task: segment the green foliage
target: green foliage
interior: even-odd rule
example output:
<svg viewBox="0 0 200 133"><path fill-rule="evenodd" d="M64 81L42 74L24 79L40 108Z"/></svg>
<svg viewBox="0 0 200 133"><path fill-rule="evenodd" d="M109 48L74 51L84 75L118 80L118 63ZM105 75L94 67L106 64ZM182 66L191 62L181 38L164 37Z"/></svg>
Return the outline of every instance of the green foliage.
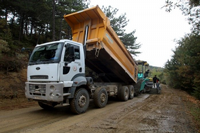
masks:
<svg viewBox="0 0 200 133"><path fill-rule="evenodd" d="M162 70L162 72L158 74L158 76L160 80L160 81L162 84L166 84L166 81L164 72Z"/></svg>
<svg viewBox="0 0 200 133"><path fill-rule="evenodd" d="M3 56L7 58L2 58L0 61L0 70L7 72L5 73L12 72L16 72L20 71L23 67L23 63L20 59L16 58L12 58L8 56L9 57Z"/></svg>
<svg viewBox="0 0 200 133"><path fill-rule="evenodd" d="M167 80L168 82L167 84L175 88L180 88L194 95L199 99L200 99L200 68L200 37L195 35L187 35L176 43L180 44L179 45L174 52L174 54L172 57L172 59L165 64L165 72L167 76Z"/></svg>
<svg viewBox="0 0 200 133"><path fill-rule="evenodd" d="M7 53L8 53L10 49L9 50L8 43L5 41L0 39L0 60L2 58L2 54Z"/></svg>
<svg viewBox="0 0 200 133"><path fill-rule="evenodd" d="M164 68L152 66L149 66L150 74L149 72L149 77L153 78L155 75L158 77L161 83L165 83L165 78L164 80L163 72Z"/></svg>
<svg viewBox="0 0 200 133"><path fill-rule="evenodd" d="M127 20L126 15L127 14L123 14L121 15L116 17L118 10L117 8L114 8L110 6L108 7L104 7L103 5L102 9L103 11L109 19L110 20L110 24L113 29L116 33L117 35L121 37L122 36L125 34L125 28L127 25L129 20Z"/></svg>
<svg viewBox="0 0 200 133"><path fill-rule="evenodd" d="M13 34L6 34L8 37L8 35L13 37L13 40L18 40L24 42L26 42L28 39L33 46L37 43L41 43L46 42L49 40L51 41L53 37L53 32L55 32L55 39L58 40L62 38L62 36L64 37L68 37L70 36L68 32L65 33L63 32L68 31L69 31L69 27L62 17L66 14L67 14L84 9L84 8L88 7L88 5L87 1L77 0L42 0L38 1L32 0L19 0L11 1L1 0L0 3L0 20L4 19L5 21L3 26L5 26L4 29L8 30L7 32L11 32ZM7 40L10 46L10 42L5 37L1 39ZM11 30L9 31L9 27ZM55 5L52 4L55 3ZM66 23L64 24L61 23ZM3 35L2 33L1 36Z"/></svg>
<svg viewBox="0 0 200 133"><path fill-rule="evenodd" d="M88 2L84 0L85 1L79 0L38 0L16 0L12 1L6 0L1 0L0 3L0 69L6 72L13 71L19 71L24 65L23 61L27 62L27 58L28 57L24 58L25 54L21 54L20 51L22 47L27 47L29 48L34 46L37 44L52 41L54 35L55 40L59 40L63 37L64 38L70 38L71 32L69 27L63 18L64 15L67 14L84 9L88 6ZM27 57L27 52L26 55Z"/></svg>
<svg viewBox="0 0 200 133"><path fill-rule="evenodd" d="M200 7L200 1L198 0L188 0L190 1L182 0L176 0L175 2L171 0L166 0L166 5L162 7L165 7L166 11L169 12L174 8L176 8L176 7L180 9L184 15L188 16L189 25L190 23L192 26L192 32L198 35L200 34L200 10L199 5Z"/></svg>
<svg viewBox="0 0 200 133"><path fill-rule="evenodd" d="M5 19L0 19L0 39L6 40L11 46L12 44L12 36L11 31L8 25L7 24Z"/></svg>
<svg viewBox="0 0 200 133"><path fill-rule="evenodd" d="M188 97L186 101L186 105L188 106L190 114L192 115L195 120L196 124L199 125L200 125L200 104L199 100L197 100L193 98Z"/></svg>
<svg viewBox="0 0 200 133"><path fill-rule="evenodd" d="M126 32L121 38L120 36L120 39L124 44L131 54L135 55L135 56L141 52L135 51L137 50L142 46L138 43L136 43L137 36L136 38L134 35L135 31L132 32L127 34Z"/></svg>
<svg viewBox="0 0 200 133"><path fill-rule="evenodd" d="M194 90L193 94L196 98L200 99L200 73L198 70L196 73L195 71L194 78L194 82L193 80L194 84Z"/></svg>
<svg viewBox="0 0 200 133"><path fill-rule="evenodd" d="M20 58L19 54L15 54L15 57L11 57L13 56L9 53L15 53L10 51L12 50L9 47L8 43L6 41L2 40L0 40L0 69L1 71L5 71L7 73L11 71L16 71L14 72L21 70L24 64L23 60L21 59L23 58Z"/></svg>

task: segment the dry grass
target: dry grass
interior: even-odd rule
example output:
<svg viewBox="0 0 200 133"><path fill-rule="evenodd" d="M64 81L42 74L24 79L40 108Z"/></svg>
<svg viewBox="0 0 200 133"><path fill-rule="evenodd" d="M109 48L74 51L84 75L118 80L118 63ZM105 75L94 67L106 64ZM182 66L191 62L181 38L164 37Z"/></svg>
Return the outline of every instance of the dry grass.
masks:
<svg viewBox="0 0 200 133"><path fill-rule="evenodd" d="M197 123L199 130L200 132L200 101L193 97L188 95L187 97L188 101L188 103L191 115L192 115Z"/></svg>
<svg viewBox="0 0 200 133"><path fill-rule="evenodd" d="M35 105L38 103L34 101L27 101L29 100L25 98L24 90L26 78L26 69L24 69L19 72L18 73L14 72L6 74L4 72L0 72L0 110L11 110L16 109L23 108Z"/></svg>
<svg viewBox="0 0 200 133"><path fill-rule="evenodd" d="M188 113L191 115L194 121L196 126L197 126L197 128L199 131L199 133L200 133L200 104L200 100L199 100L194 97L190 95L185 93L185 95L183 97L185 98L183 99L189 111Z"/></svg>
<svg viewBox="0 0 200 133"><path fill-rule="evenodd" d="M4 72L0 72L0 99L8 99L19 98L24 97L24 90L26 78L26 69L21 70L19 73L14 72L6 74Z"/></svg>

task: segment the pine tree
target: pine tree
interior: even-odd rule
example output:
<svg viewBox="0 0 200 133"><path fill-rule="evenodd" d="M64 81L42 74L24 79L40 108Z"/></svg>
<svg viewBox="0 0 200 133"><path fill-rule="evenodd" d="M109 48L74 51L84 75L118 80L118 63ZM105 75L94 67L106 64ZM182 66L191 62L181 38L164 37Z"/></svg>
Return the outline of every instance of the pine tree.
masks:
<svg viewBox="0 0 200 133"><path fill-rule="evenodd" d="M125 29L129 21L128 19L127 21L126 15L125 13L117 17L116 17L118 10L117 8L114 8L110 6L108 7L104 7L103 5L102 9L103 11L109 19L110 20L110 24L113 29L116 33L125 46L129 51L132 54L136 56L136 55L140 53L141 52L135 51L139 49L141 45L138 43L136 43L136 41L137 37L134 36L135 32L135 30L129 33L127 33L126 34Z"/></svg>

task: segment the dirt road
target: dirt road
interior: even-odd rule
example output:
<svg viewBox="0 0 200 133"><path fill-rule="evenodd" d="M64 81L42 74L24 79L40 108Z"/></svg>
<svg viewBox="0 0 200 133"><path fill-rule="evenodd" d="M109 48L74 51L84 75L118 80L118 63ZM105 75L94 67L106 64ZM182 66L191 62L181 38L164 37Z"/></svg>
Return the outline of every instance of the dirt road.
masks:
<svg viewBox="0 0 200 133"><path fill-rule="evenodd" d="M78 132L87 133L136 133L194 133L198 132L193 123L190 116L188 115L185 107L184 100L180 94L180 91L171 89L164 86L160 95L156 94L143 94L130 100L126 102L122 102L111 99L108 104L105 108L97 109L94 106L92 101L90 102L90 106L87 112L83 114L79 115L74 115L70 113L68 106L64 107L57 107L53 110L49 111L45 111L38 106L22 109L7 111L0 111L0 132L9 133L7 132L36 133L80 133Z"/></svg>

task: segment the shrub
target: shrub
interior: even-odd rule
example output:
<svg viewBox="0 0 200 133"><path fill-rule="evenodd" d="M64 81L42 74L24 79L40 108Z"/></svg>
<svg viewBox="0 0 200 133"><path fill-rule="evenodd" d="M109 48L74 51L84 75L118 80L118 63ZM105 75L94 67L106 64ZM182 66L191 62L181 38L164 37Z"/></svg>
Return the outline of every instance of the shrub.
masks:
<svg viewBox="0 0 200 133"><path fill-rule="evenodd" d="M10 48L8 47L8 43L6 41L2 40L0 40L0 69L1 71L5 71L6 73L11 72L17 72L22 69L24 65L22 57L24 56L19 56L19 54L15 52L11 52Z"/></svg>
<svg viewBox="0 0 200 133"><path fill-rule="evenodd" d="M8 43L5 41L0 39L0 59L3 53L5 53L9 52L10 48L9 50Z"/></svg>

